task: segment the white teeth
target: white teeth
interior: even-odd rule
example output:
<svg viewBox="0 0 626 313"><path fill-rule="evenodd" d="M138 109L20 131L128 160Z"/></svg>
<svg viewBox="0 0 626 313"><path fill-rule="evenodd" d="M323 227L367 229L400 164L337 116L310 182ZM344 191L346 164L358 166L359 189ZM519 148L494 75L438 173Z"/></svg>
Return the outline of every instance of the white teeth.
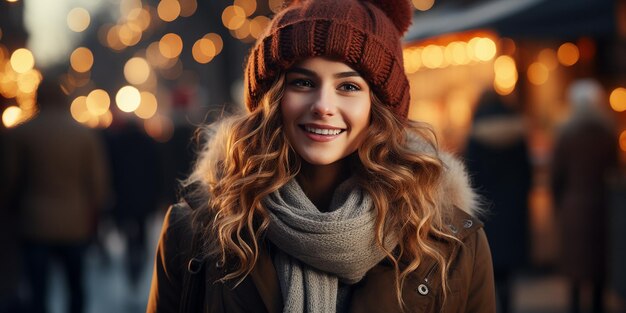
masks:
<svg viewBox="0 0 626 313"><path fill-rule="evenodd" d="M308 132L309 132L322 135L330 135L332 136L337 135L343 131L340 129L320 129L314 128L307 126L305 126L305 130Z"/></svg>

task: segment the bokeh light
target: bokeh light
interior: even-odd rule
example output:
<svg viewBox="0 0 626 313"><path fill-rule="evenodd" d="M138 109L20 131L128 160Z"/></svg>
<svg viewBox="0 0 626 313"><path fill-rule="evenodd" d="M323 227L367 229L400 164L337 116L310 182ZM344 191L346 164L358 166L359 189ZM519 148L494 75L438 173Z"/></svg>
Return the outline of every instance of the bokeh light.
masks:
<svg viewBox="0 0 626 313"><path fill-rule="evenodd" d="M99 89L95 89L89 93L86 99L86 107L90 114L94 116L99 116L105 113L109 110L110 104L110 98L108 94L105 90Z"/></svg>
<svg viewBox="0 0 626 313"><path fill-rule="evenodd" d="M255 12L257 7L257 3L256 0L235 0L233 5L240 7L244 10L246 16L250 16Z"/></svg>
<svg viewBox="0 0 626 313"><path fill-rule="evenodd" d="M232 5L225 8L222 14L222 21L225 27L231 30L235 30L240 28L243 25L247 18L246 14L244 9L236 5Z"/></svg>
<svg viewBox="0 0 626 313"><path fill-rule="evenodd" d="M580 55L578 47L572 43L567 42L561 45L558 50L557 55L560 63L566 66L571 66L577 63L579 59Z"/></svg>
<svg viewBox="0 0 626 313"><path fill-rule="evenodd" d="M70 56L70 64L73 70L77 72L82 73L89 71L93 67L94 57L92 53L88 48L84 47L79 47L72 52Z"/></svg>
<svg viewBox="0 0 626 313"><path fill-rule="evenodd" d="M149 77L151 71L148 63L145 58L137 57L133 57L127 61L124 67L124 75L126 79L129 83L137 85L145 83Z"/></svg>
<svg viewBox="0 0 626 313"><path fill-rule="evenodd" d="M555 70L559 63L556 52L552 49L548 48L541 50L538 56L538 61L545 65L550 70Z"/></svg>
<svg viewBox="0 0 626 313"><path fill-rule="evenodd" d="M98 127L105 128L107 128L112 124L113 118L112 112L107 110L104 114L98 116Z"/></svg>
<svg viewBox="0 0 626 313"><path fill-rule="evenodd" d="M262 16L257 16L250 21L250 34L253 38L257 39L260 38L263 33L267 28L269 24L271 21L268 17Z"/></svg>
<svg viewBox="0 0 626 313"><path fill-rule="evenodd" d="M619 88L614 89L611 93L609 97L609 101L612 109L617 112L622 112L626 111L626 88L619 87Z"/></svg>
<svg viewBox="0 0 626 313"><path fill-rule="evenodd" d="M626 151L626 130L625 130L621 132L619 138L619 144L620 148L622 151Z"/></svg>
<svg viewBox="0 0 626 313"><path fill-rule="evenodd" d="M198 5L196 0L180 0L180 4L181 8L180 16L185 17L189 17L191 16L196 12Z"/></svg>
<svg viewBox="0 0 626 313"><path fill-rule="evenodd" d="M24 48L16 49L11 56L10 61L11 66L14 71L18 73L24 73L32 69L33 69L35 63L33 54L29 50Z"/></svg>
<svg viewBox="0 0 626 313"><path fill-rule="evenodd" d="M70 106L70 112L73 118L78 122L82 123L86 123L91 117L91 115L87 108L86 99L87 101L87 96L79 96L73 100Z"/></svg>
<svg viewBox="0 0 626 313"><path fill-rule="evenodd" d="M473 46L474 50L474 54L477 59L481 61L488 61L494 58L495 54L496 56L497 48L495 42L489 38L484 38L478 37L471 40L469 44Z"/></svg>
<svg viewBox="0 0 626 313"><path fill-rule="evenodd" d="M549 70L547 66L539 62L535 62L530 65L527 72L528 78L531 83L535 85L541 85L545 83L548 79L549 77Z"/></svg>
<svg viewBox="0 0 626 313"><path fill-rule="evenodd" d="M404 49L403 54L405 71L410 74L414 73L419 70L422 64L421 57L421 49L412 47L414 48L408 48Z"/></svg>
<svg viewBox="0 0 626 313"><path fill-rule="evenodd" d="M157 141L162 142L167 142L172 138L174 130L174 125L170 118L166 116L162 115L156 115L149 119L144 121L144 128L147 134Z"/></svg>
<svg viewBox="0 0 626 313"><path fill-rule="evenodd" d="M507 55L502 55L494 60L494 88L497 93L501 95L507 95L511 93L515 88L518 78L518 72L516 67L515 60L511 57Z"/></svg>
<svg viewBox="0 0 626 313"><path fill-rule="evenodd" d="M283 0L269 0L268 3L269 6L271 11L275 13L278 13L281 9L283 5Z"/></svg>
<svg viewBox="0 0 626 313"><path fill-rule="evenodd" d="M166 22L171 22L178 18L181 12L181 8L180 3L176 0L161 0L158 5L157 9L157 13L160 19Z"/></svg>
<svg viewBox="0 0 626 313"><path fill-rule="evenodd" d="M178 57L182 51L183 47L183 42L180 36L176 34L172 33L168 33L163 36L159 42L159 50L164 57L172 59Z"/></svg>
<svg viewBox="0 0 626 313"><path fill-rule="evenodd" d="M10 128L16 126L19 122L22 116L22 109L16 106L8 106L4 111L2 115L2 121L5 127Z"/></svg>
<svg viewBox="0 0 626 313"><path fill-rule="evenodd" d="M443 52L441 47L437 45L427 45L423 50L421 59L424 66L430 69L434 69L442 66L444 61Z"/></svg>
<svg viewBox="0 0 626 313"><path fill-rule="evenodd" d="M148 119L152 117L156 114L158 106L157 100L154 94L146 91L140 92L141 101L139 106L134 112L137 117L144 119Z"/></svg>
<svg viewBox="0 0 626 313"><path fill-rule="evenodd" d="M141 99L140 93L138 89L132 86L123 86L117 93L115 99L116 99L116 103L119 109L124 112L131 112L137 109L140 105Z"/></svg>
<svg viewBox="0 0 626 313"><path fill-rule="evenodd" d="M120 42L126 46L133 46L137 44L141 39L142 35L142 31L139 27L131 23L129 24L124 24L119 26L118 31L118 35Z"/></svg>
<svg viewBox="0 0 626 313"><path fill-rule="evenodd" d="M17 81L17 87L21 93L26 94L34 94L36 91L42 79L42 75L39 71L32 69L18 76Z"/></svg>
<svg viewBox="0 0 626 313"><path fill-rule="evenodd" d="M195 42L192 48L192 53L194 60L199 63L204 64L209 62L213 59L216 54L216 49L214 43L210 40L206 38L201 38Z"/></svg>
<svg viewBox="0 0 626 313"><path fill-rule="evenodd" d="M209 33L202 37L205 38L206 38L212 41L214 45L216 50L215 54L218 55L222 51L223 47L223 41L220 35L215 33Z"/></svg>
<svg viewBox="0 0 626 313"><path fill-rule="evenodd" d="M86 9L82 8L73 8L67 15L67 24L70 29L75 32L82 32L88 28L90 24L90 14Z"/></svg>
<svg viewBox="0 0 626 313"><path fill-rule="evenodd" d="M426 11L432 8L434 4L434 0L412 0L412 3L414 7L418 10L422 11Z"/></svg>

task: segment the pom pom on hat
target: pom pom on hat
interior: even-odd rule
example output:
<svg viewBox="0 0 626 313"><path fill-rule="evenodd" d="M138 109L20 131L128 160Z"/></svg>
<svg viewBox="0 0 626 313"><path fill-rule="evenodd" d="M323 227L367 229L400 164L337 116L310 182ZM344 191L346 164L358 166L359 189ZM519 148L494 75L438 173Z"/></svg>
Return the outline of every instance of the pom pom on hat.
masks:
<svg viewBox="0 0 626 313"><path fill-rule="evenodd" d="M413 9L408 1L404 0L362 0L365 2L369 2L375 5L383 11L396 27L400 33L400 34L404 34L408 29L412 22L412 17Z"/></svg>

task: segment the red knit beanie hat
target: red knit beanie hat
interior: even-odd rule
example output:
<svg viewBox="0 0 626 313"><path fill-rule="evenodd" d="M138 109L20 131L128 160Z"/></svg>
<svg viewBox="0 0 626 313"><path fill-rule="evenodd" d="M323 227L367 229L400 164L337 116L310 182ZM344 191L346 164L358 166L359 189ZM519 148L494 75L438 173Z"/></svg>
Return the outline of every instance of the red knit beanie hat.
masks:
<svg viewBox="0 0 626 313"><path fill-rule="evenodd" d="M245 74L246 106L251 111L257 107L262 96L267 92L277 76L297 62L310 57L321 56L343 62L357 71L363 76L379 99L401 118L406 119L409 103L409 85L404 69L401 42L401 37L410 26L412 15L412 8L408 0L288 0L284 9L275 16L269 28L257 42L249 55Z"/></svg>

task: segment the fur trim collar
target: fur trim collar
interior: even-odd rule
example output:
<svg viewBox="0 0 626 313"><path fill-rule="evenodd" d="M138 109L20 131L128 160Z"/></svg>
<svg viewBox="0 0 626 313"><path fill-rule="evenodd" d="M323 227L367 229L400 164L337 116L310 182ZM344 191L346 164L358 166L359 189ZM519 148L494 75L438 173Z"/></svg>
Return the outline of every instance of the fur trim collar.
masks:
<svg viewBox="0 0 626 313"><path fill-rule="evenodd" d="M464 165L458 158L447 152L437 150L425 141L415 135L409 135L409 145L411 149L417 152L435 156L443 162L444 166L444 170L439 187L438 196L440 202L445 210L451 210L455 207L458 208L472 216L476 217L482 213L479 203L478 195L474 191L471 186L470 179Z"/></svg>

